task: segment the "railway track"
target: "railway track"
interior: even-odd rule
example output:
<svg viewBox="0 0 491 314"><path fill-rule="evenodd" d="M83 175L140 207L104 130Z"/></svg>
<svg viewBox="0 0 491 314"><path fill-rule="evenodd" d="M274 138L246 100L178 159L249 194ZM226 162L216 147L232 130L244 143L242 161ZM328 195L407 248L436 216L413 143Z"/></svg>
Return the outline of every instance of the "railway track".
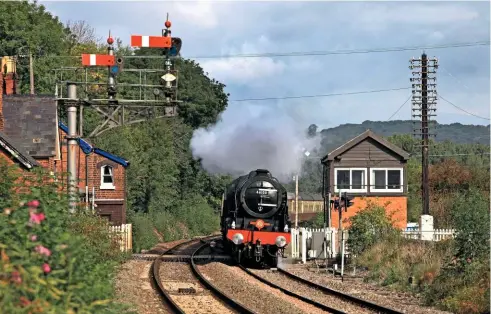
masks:
<svg viewBox="0 0 491 314"><path fill-rule="evenodd" d="M343 314L347 312L336 309L332 307L315 301L309 298L303 296L281 286L276 284L269 280L268 280L254 272L241 265L237 266L249 275L262 282L273 288L277 289L286 294L309 304L322 310L326 311L330 313L339 314Z"/></svg>
<svg viewBox="0 0 491 314"><path fill-rule="evenodd" d="M317 289L325 293L326 294L333 295L340 298L357 305L363 308L366 308L374 311L377 313L383 313L400 314L404 313L375 303L341 292L315 283L308 280L304 278L298 276L282 268L278 268L278 272L294 280L303 284L308 285Z"/></svg>
<svg viewBox="0 0 491 314"><path fill-rule="evenodd" d="M210 245L206 240L212 240L218 238L215 236L191 240L179 244L165 251L163 255L155 259L151 268L151 276L153 285L163 300L170 308L174 313L199 313L203 310L207 310L208 313L254 313L247 308L231 299L224 293L205 278L198 268L197 264L202 260L217 260L214 254L202 255L198 254ZM179 256L178 260L170 258L172 255ZM163 263L166 263L165 268L161 268ZM166 273L164 276L162 270Z"/></svg>
<svg viewBox="0 0 491 314"><path fill-rule="evenodd" d="M281 268L277 268L275 272L251 270L241 266L240 267L243 271L264 283L279 290L288 295L292 296L323 310L333 313L403 313L353 296L324 286L319 285L303 278L297 276ZM283 279L289 278L289 282Z"/></svg>

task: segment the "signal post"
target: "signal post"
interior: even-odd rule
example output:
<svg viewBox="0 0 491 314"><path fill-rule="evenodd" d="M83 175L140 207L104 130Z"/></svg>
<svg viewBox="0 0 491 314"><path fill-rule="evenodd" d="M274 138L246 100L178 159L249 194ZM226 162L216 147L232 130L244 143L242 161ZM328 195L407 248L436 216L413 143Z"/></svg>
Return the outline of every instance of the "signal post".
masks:
<svg viewBox="0 0 491 314"><path fill-rule="evenodd" d="M164 69L128 69L128 71L140 71L140 84L120 84L120 86L139 87L153 87L154 100L141 99L141 89L140 93L140 99L122 99L117 97L117 77L120 73L125 71L123 58L115 55L113 46L114 40L109 32L107 54L82 54L81 58L82 68L64 67L55 69L55 73L62 73L66 71L77 71L81 69L85 70L85 82L63 81L63 79L56 80L55 94L60 107L65 107L68 115L68 155L67 166L69 174L68 181L68 191L70 202L70 212L75 212L77 201L78 185L76 181L76 158L77 140L83 133L83 109L85 105L90 107L106 119L92 131L89 137L95 137L112 128L128 124L145 122L148 118L147 114L142 114L142 108L153 109L155 113L157 108L164 107L164 115L154 115L153 118L170 117L177 115L177 104L181 102L177 100L177 72L171 58L178 56L182 45L181 38L171 37L171 22L166 18L165 27L162 31L162 36L131 36L131 46L143 48L164 48ZM107 89L107 98L99 99L89 99L87 91L87 85L101 85L101 82L87 82L87 69L96 68L107 67L108 71L108 78L106 83ZM160 85L149 85L141 83L141 71L152 73L165 73L160 79ZM77 93L77 85L85 85L85 98L80 97L81 92ZM67 85L68 93L67 97L63 98L63 87L59 91L58 86ZM77 133L77 108L80 108L79 123L79 129ZM132 115L125 117L125 108L132 110Z"/></svg>

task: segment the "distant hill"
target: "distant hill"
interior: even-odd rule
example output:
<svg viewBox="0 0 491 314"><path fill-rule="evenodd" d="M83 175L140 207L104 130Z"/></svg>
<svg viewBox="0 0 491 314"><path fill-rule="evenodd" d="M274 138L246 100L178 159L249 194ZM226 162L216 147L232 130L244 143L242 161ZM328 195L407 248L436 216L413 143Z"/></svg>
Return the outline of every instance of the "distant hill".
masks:
<svg viewBox="0 0 491 314"><path fill-rule="evenodd" d="M333 128L324 129L320 131L322 138L322 143L323 149L329 151L339 146L370 128L376 134L386 137L396 134L411 134L413 131L413 122L409 120L395 120L386 122L382 121L365 121L360 124L343 124ZM489 145L490 141L490 125L486 126L478 125L464 125L456 122L452 124L436 124L432 131L437 136L432 138L438 141L443 141L448 140L455 143L465 144L476 143Z"/></svg>

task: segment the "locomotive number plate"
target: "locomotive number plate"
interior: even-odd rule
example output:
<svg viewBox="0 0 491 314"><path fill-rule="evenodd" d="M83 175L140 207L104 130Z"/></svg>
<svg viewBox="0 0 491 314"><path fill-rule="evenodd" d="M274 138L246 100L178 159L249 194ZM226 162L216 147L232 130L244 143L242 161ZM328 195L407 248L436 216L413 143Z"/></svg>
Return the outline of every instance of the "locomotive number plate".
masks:
<svg viewBox="0 0 491 314"><path fill-rule="evenodd" d="M262 195L268 195L269 193L269 191L264 189L258 189L256 192L257 194Z"/></svg>

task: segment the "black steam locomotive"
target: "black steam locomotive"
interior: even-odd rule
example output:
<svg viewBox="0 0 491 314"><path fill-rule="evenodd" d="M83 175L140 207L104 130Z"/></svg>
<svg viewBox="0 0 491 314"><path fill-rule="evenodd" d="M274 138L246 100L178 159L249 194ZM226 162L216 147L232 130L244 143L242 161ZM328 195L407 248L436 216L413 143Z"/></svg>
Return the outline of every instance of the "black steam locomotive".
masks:
<svg viewBox="0 0 491 314"><path fill-rule="evenodd" d="M276 267L278 256L283 255L284 249L291 240L289 231L290 223L288 214L287 191L268 170L258 169L236 179L226 187L223 200L221 216L221 229L224 242L227 248L239 263L244 262L264 266Z"/></svg>

